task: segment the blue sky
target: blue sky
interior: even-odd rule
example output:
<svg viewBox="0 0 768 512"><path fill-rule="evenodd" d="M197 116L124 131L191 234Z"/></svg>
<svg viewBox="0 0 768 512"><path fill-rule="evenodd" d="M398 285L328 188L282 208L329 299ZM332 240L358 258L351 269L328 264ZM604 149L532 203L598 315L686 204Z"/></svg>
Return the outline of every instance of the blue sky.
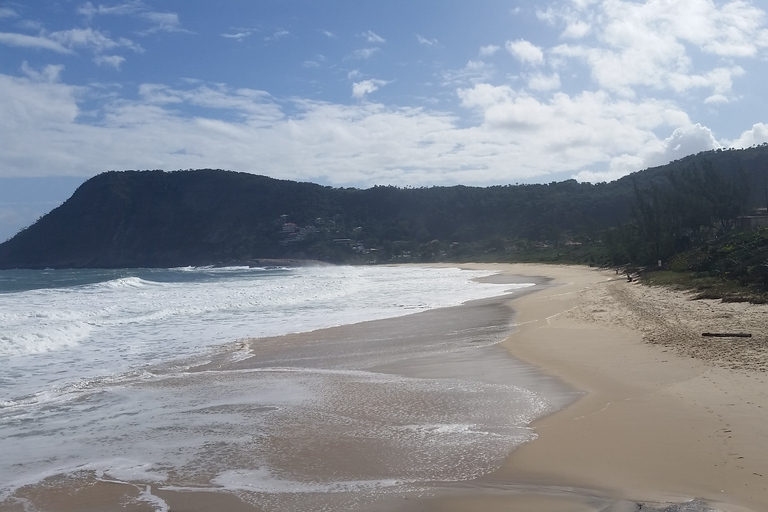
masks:
<svg viewBox="0 0 768 512"><path fill-rule="evenodd" d="M768 16L764 3L750 0L576 0L542 1L374 0L68 1L38 0L0 2L0 241L68 197L81 181L106 170L220 168L335 186L376 186L484 185L559 181L573 177L582 181L607 181L705 149L748 146L768 142Z"/></svg>

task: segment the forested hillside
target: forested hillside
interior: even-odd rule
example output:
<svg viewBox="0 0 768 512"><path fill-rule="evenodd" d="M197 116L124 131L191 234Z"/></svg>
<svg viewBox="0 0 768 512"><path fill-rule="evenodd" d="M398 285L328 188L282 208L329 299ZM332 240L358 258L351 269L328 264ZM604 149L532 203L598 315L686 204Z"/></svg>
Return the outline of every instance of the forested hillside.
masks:
<svg viewBox="0 0 768 512"><path fill-rule="evenodd" d="M87 181L66 202L0 246L0 268L180 266L245 262L268 258L303 258L339 262L369 262L492 259L500 260L555 259L600 263L626 261L649 262L689 248L684 239L697 243L724 231L735 218L755 207L765 206L768 145L745 150L707 152L631 175L611 183L589 184L572 181L516 186L403 188L383 186L368 189L334 188L221 170L106 172ZM730 209L712 215L707 202L694 199L713 187L731 198ZM676 232L663 231L674 224Z"/></svg>

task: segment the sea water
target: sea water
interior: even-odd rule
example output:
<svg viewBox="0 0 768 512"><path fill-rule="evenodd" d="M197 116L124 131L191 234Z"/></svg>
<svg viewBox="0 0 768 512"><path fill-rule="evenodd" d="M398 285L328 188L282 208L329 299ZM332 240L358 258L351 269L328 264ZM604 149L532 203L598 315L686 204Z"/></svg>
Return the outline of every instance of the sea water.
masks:
<svg viewBox="0 0 768 512"><path fill-rule="evenodd" d="M456 329L414 347L410 332L367 336L364 330L346 337L286 345L279 336L444 308L508 293L529 285L494 284L475 280L491 273L450 268L329 266L296 268L201 268L90 270L0 270L0 503L19 488L55 476L87 471L99 478L179 491L231 492L259 507L277 506L282 510L330 510L390 491L414 489L426 482L468 480L493 469L510 449L532 438L528 423L554 406L537 392L514 385L449 376L422 378L372 370L403 359L494 345L509 331L509 320L488 328ZM159 511L168 507L147 490L141 495ZM249 349L243 339L264 338ZM259 364L236 365L248 357ZM225 362L217 367L204 366L211 361Z"/></svg>

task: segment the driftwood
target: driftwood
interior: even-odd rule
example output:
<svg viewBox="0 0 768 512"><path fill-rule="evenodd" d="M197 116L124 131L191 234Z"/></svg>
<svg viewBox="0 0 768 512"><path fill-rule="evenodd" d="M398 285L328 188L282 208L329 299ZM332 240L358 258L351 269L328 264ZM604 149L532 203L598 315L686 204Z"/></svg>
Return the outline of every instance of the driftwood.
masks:
<svg viewBox="0 0 768 512"><path fill-rule="evenodd" d="M752 333L712 333L706 332L701 335L705 337L738 337L747 338L752 337Z"/></svg>

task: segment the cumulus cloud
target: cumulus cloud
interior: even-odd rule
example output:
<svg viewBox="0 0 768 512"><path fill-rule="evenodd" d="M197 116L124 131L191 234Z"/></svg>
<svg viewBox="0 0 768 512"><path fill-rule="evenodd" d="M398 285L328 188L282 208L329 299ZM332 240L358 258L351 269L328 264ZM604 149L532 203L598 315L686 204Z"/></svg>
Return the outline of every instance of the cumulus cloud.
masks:
<svg viewBox="0 0 768 512"><path fill-rule="evenodd" d="M760 145L768 143L768 124L764 123L757 123L752 126L752 128L743 132L739 138L731 142L730 146L734 148L747 148L756 145Z"/></svg>
<svg viewBox="0 0 768 512"><path fill-rule="evenodd" d="M658 148L650 148L640 154L643 159L643 167L659 166L695 153L721 148L710 129L697 123L688 126L676 128L670 136L658 143Z"/></svg>
<svg viewBox="0 0 768 512"><path fill-rule="evenodd" d="M587 170L576 174L574 178L580 181L597 182L613 180L635 171L663 165L686 156L723 147L715 138L711 130L699 124L689 124L675 129L667 139L651 139L635 153L619 155L612 159L608 170L595 172Z"/></svg>
<svg viewBox="0 0 768 512"><path fill-rule="evenodd" d="M346 185L495 184L571 173L581 180L602 181L698 152L723 146L743 147L768 142L768 125L759 122L732 141L719 141L708 127L691 120L683 107L707 104L700 111L714 112L722 103L739 101L733 85L751 69L741 59L756 57L768 46L765 13L744 1L681 0L677 2L569 0L538 14L541 19L555 26L560 38L552 47L540 47L525 39L509 40L503 47L524 66L513 75L504 75L502 65L518 66L511 58L488 60L502 48L489 43L460 69L440 69L441 86L456 93L456 113L383 105L372 100L383 98L384 80L368 79L370 71L347 71L352 100L350 105L294 98L274 98L265 92L191 80L180 86L146 83L120 97L90 87L73 87L61 82L62 66L34 67L24 64L20 78L0 74L0 116L5 136L0 141L0 174L92 174L111 168L180 168L217 167L268 174L276 177ZM52 33L38 29L38 35L0 34L0 44L46 49L63 54L89 50L98 64L119 69L124 61L119 50L142 51L140 45L87 27ZM147 20L155 27L180 28L178 15L160 16L138 0L107 7L83 4L81 14L87 17L125 15ZM368 59L380 51L385 39L371 31L357 34L357 42L369 45L345 58ZM318 67L324 57L303 60L305 67ZM226 37L239 40L247 31L234 28ZM417 43L427 46L438 43L416 34ZM440 91L440 105L447 105L445 91Z"/></svg>
<svg viewBox="0 0 768 512"><path fill-rule="evenodd" d="M480 84L472 88L460 90L460 95L463 105L481 114L483 119L482 127L489 134L525 148L528 154L537 154L552 172L584 169L576 174L577 179L603 181L610 175L610 179L653 165L664 163L690 153L719 147L708 129L692 124L685 113L669 101L651 100L640 102L613 99L604 92L584 92L573 96L563 93L555 93L548 101L541 101L526 93L507 86L492 86L488 84ZM607 167L611 171L598 176L588 169L598 165ZM673 135L661 141L654 132L672 129Z"/></svg>
<svg viewBox="0 0 768 512"><path fill-rule="evenodd" d="M515 41L507 41L505 46L509 53L522 62L527 64L536 65L544 64L544 55L542 49L539 47L526 40L519 39Z"/></svg>
<svg viewBox="0 0 768 512"><path fill-rule="evenodd" d="M743 69L736 65L711 67L712 57L739 58L754 57L762 49L768 48L768 31L765 27L766 12L742 0L733 0L716 4L708 0L682 0L675 2L637 2L618 0L610 2L584 2L575 9L573 5L550 8L539 15L541 19L565 27L561 37L579 39L579 44L563 44L551 49L552 55L562 59L578 59L586 63L598 87L629 97L636 95L638 87L686 93L694 89L711 89L705 100L710 104L730 101L733 78L742 75Z"/></svg>
<svg viewBox="0 0 768 512"><path fill-rule="evenodd" d="M559 89L561 85L560 78L557 73L546 75L540 73L536 73L528 76L528 87L533 90L542 91L546 91Z"/></svg>
<svg viewBox="0 0 768 512"><path fill-rule="evenodd" d="M708 140L706 128L693 126L684 113L668 102L652 101L641 103L614 100L604 93L555 94L545 102L508 86L475 85L458 91L463 106L476 114L480 121L469 125L450 113L414 108L389 107L369 101L348 105L293 99L287 115L283 103L265 92L197 82L183 88L143 83L135 100L102 96L98 122L85 122L78 103L101 93L56 82L0 75L0 113L9 134L0 141L0 168L5 175L40 174L91 175L106 169L215 167L266 174L280 178L359 186L378 184L411 185L464 183L477 185L512 182L602 166L613 169L639 170L644 162L662 153L669 159L685 149L704 149ZM354 83L353 95L362 100L386 84L383 80L365 80ZM655 130L676 134L668 139L658 139ZM195 116L183 114L185 105L197 107ZM34 146L39 139L47 141L44 148ZM646 155L634 161L626 155Z"/></svg>
<svg viewBox="0 0 768 512"><path fill-rule="evenodd" d="M582 38L588 34L591 30L591 26L590 24L580 20L570 22L567 26L563 31L561 35L562 39L578 39Z"/></svg>
<svg viewBox="0 0 768 512"><path fill-rule="evenodd" d="M388 82L381 80L371 79L358 82L353 84L353 88L352 96L357 99L360 100L364 99L367 95L376 91L382 86L386 85Z"/></svg>

